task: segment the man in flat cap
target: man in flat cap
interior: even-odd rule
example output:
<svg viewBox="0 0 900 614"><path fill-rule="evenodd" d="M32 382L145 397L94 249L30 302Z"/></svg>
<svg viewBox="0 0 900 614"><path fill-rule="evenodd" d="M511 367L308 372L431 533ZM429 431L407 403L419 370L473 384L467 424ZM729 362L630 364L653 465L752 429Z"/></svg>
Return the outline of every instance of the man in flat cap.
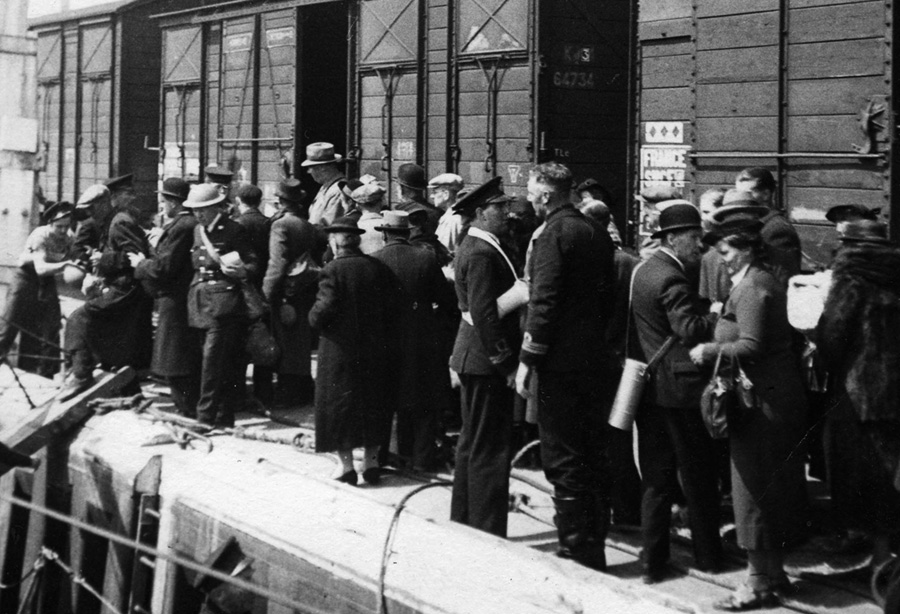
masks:
<svg viewBox="0 0 900 614"><path fill-rule="evenodd" d="M766 255L776 277L786 289L789 279L801 273L802 248L799 236L793 225L778 208L775 199L777 184L771 172L764 168L756 167L742 170L735 179L735 189L750 193L752 204L768 207L770 211L762 220L764 225L760 233L766 249Z"/></svg>
<svg viewBox="0 0 900 614"><path fill-rule="evenodd" d="M194 418L199 397L201 361L200 339L198 331L189 327L188 321L187 298L192 277L191 252L197 219L183 205L189 193L189 185L182 178L167 178L159 192L166 221L152 256L147 258L137 253L128 253L129 259L135 270L134 276L156 300L158 323L154 339L151 368L154 374L165 378L170 388L173 401L177 410L184 415Z"/></svg>
<svg viewBox="0 0 900 614"><path fill-rule="evenodd" d="M346 179L344 173L339 166L343 163L343 156L335 153L333 144L325 142L316 142L308 145L306 149L306 159L301 164L321 187L318 191L309 210L309 223L318 226L328 226L337 218L343 216L347 209L347 204L342 189Z"/></svg>
<svg viewBox="0 0 900 614"><path fill-rule="evenodd" d="M351 193L351 199L361 213L357 221L358 227L365 231L361 238L360 250L365 254L370 255L380 250L384 245L384 238L382 232L375 229L381 225L383 219L384 199L386 189L374 181L358 186Z"/></svg>
<svg viewBox="0 0 900 614"><path fill-rule="evenodd" d="M458 195L464 184L461 176L453 173L443 173L431 179L428 183L432 202L437 209L443 212L439 220L436 234L440 242L445 245L451 254L455 252L462 235L463 222L459 214L453 212L452 208L457 200Z"/></svg>
<svg viewBox="0 0 900 614"><path fill-rule="evenodd" d="M516 355L520 342L518 319L515 314L500 315L496 300L515 284L519 275L499 240L506 233L510 198L502 192L501 178L496 177L472 191L453 206L456 211L475 219L457 251L455 284L458 306L463 313L449 365L461 381L462 426L459 438L451 506L451 520L500 536L506 537L515 376L517 363Z"/></svg>
<svg viewBox="0 0 900 614"><path fill-rule="evenodd" d="M530 396L528 381L534 372L539 374L538 422L544 471L554 490L560 556L573 559L595 569L605 570L605 539L609 523L610 478L607 458L604 415L616 391L612 388L617 362L603 335L611 314L615 279L612 242L604 227L579 212L570 202L572 175L570 169L554 161L534 167L529 174L528 197L545 226L535 241L529 263L531 290L516 386L521 396Z"/></svg>
<svg viewBox="0 0 900 614"><path fill-rule="evenodd" d="M263 284L263 293L273 310L273 331L282 351L277 369L278 385L277 396L284 404L301 405L313 400L314 387L311 372L312 335L308 320L308 314L314 300L318 282L319 256L316 252L316 229L305 218L302 210L305 193L298 179L292 178L281 181L276 194L279 201L278 210L272 218L268 249L269 259ZM265 402L270 394L264 393L261 397L258 387L264 383L254 376L255 395ZM271 374L268 383L271 388Z"/></svg>
<svg viewBox="0 0 900 614"><path fill-rule="evenodd" d="M417 470L430 471L435 469L435 444L440 407L436 401L445 391L440 382L447 377L446 366L441 360L435 307L443 311L451 310L454 297L442 273L436 257L429 250L419 249L409 243L410 228L407 213L400 211L385 211L381 225L375 228L384 233L384 248L372 255L383 263L395 274L402 296L397 327L399 352L395 363L397 376L391 408L397 411L397 442L399 455ZM390 428L385 431L382 447L385 451L390 441Z"/></svg>
<svg viewBox="0 0 900 614"><path fill-rule="evenodd" d="M188 320L191 327L199 329L203 340L200 396L197 406L197 419L208 426L233 427L235 404L239 400L237 381L245 375L241 372L243 348L241 343L246 323L246 308L242 295L241 282L253 276L258 269L258 263L245 229L227 216L224 194L213 184L200 184L192 187L184 206L194 212L198 222L194 229L191 257L194 272L188 295Z"/></svg>
<svg viewBox="0 0 900 614"><path fill-rule="evenodd" d="M343 483L357 485L358 477L353 461L353 449L363 448L363 479L371 485L379 482L378 452L384 436L388 413L386 391L392 385L389 348L395 339L398 289L395 278L383 263L358 251L361 232L355 221L339 218L325 228L334 257L322 270L316 301L309 314L309 323L320 332L315 402L316 452L335 452L342 464L332 477Z"/></svg>
<svg viewBox="0 0 900 614"><path fill-rule="evenodd" d="M131 366L136 369L149 367L152 351L152 317L153 300L135 278L129 254L150 255L150 248L146 233L138 223L140 214L127 205L117 208L113 206L108 189L104 186L91 186L79 200L79 205L91 216L97 237L97 247L89 254L94 274L86 280L85 287L88 301L73 312L67 323L65 347L72 358L72 376L66 394L75 394L91 385L93 368L97 362L108 368Z"/></svg>
<svg viewBox="0 0 900 614"><path fill-rule="evenodd" d="M250 240L252 248L260 263L260 269L254 279L251 280L257 288L261 288L266 264L268 260L268 250L270 226L270 220L260 210L262 199L262 192L259 187L251 184L243 184L236 189L234 198L235 204L235 220L244 227Z"/></svg>

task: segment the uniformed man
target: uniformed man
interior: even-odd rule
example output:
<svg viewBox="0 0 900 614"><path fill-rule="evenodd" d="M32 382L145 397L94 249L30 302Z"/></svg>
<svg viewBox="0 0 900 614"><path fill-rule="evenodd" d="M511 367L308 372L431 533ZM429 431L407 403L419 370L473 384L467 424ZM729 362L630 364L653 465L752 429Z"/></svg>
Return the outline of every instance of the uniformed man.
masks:
<svg viewBox="0 0 900 614"><path fill-rule="evenodd" d="M514 285L518 275L498 239L506 232L510 198L501 189L501 179L497 177L480 186L454 205L456 212L475 217L468 234L457 250L455 286L459 307L463 314L449 367L458 374L461 382L462 429L459 437L451 507L451 519L502 537L506 537L513 412L513 392L516 370L516 352L519 346L518 318L514 315L499 316L496 300Z"/></svg>
<svg viewBox="0 0 900 614"><path fill-rule="evenodd" d="M273 310L273 331L282 351L278 369L278 396L288 405L304 404L312 400L314 386L311 374L312 335L308 320L308 314L314 300L318 281L317 275L316 230L302 215L301 207L306 195L299 180L292 178L281 182L278 189L279 210L272 218L268 251L269 260L263 284L263 293ZM254 379L255 387L259 383Z"/></svg>
<svg viewBox="0 0 900 614"><path fill-rule="evenodd" d="M431 179L428 183L428 188L431 193L431 200L435 207L443 212L439 220L436 234L441 243L445 245L451 254L455 252L461 238L463 225L462 218L458 213L454 213L452 209L464 184L461 176L453 173L443 173Z"/></svg>
<svg viewBox="0 0 900 614"><path fill-rule="evenodd" d="M321 226L329 226L337 217L342 217L347 210L347 204L342 189L346 181L345 175L339 167L343 160L341 155L335 153L333 144L325 142L317 142L306 146L306 159L301 164L321 187L315 197L309 211L309 222L314 225Z"/></svg>
<svg viewBox="0 0 900 614"><path fill-rule="evenodd" d="M424 225L425 233L432 234L436 231L442 212L430 203L425 196L427 185L425 169L419 165L412 163L405 163L399 166L396 177L398 201L391 208L413 214L414 210L424 209L427 215L427 221Z"/></svg>
<svg viewBox="0 0 900 614"><path fill-rule="evenodd" d="M190 210L183 208L190 186L182 178L167 178L159 192L166 221L152 257L146 258L141 254L131 253L128 258L135 269L135 278L141 281L148 292L157 299L158 324L154 338L152 372L167 379L176 409L185 416L195 417L200 388L201 351L198 331L188 326L187 297L193 273L191 253L197 221Z"/></svg>
<svg viewBox="0 0 900 614"><path fill-rule="evenodd" d="M114 368L128 365L136 369L143 369L149 366L152 352L152 299L134 278L134 270L127 254L149 255L149 243L145 232L138 223L139 214L126 205L119 209L113 206L108 188L98 184L87 189L79 200L79 206L90 215L97 237L97 248L89 253L93 274L86 279L84 286L88 300L71 314L67 322L65 346L72 359L72 378L64 395L74 394L92 385L93 368L98 361L106 368Z"/></svg>
<svg viewBox="0 0 900 614"><path fill-rule="evenodd" d="M228 197L233 179L233 172L228 168L215 165L211 165L204 169L205 183L215 184L226 197Z"/></svg>
<svg viewBox="0 0 900 614"><path fill-rule="evenodd" d="M611 313L615 278L612 242L604 227L579 212L571 203L572 175L570 169L554 161L534 167L529 174L528 197L546 226L535 241L529 264L531 287L525 331L517 377L517 389L523 397L529 396L528 381L533 371L539 372L538 419L543 467L548 481L553 485L560 556L574 559L594 569L605 570L605 539L609 522L609 482L604 419L608 402L616 392L613 385L617 361L603 334Z"/></svg>
<svg viewBox="0 0 900 614"><path fill-rule="evenodd" d="M191 255L194 272L188 295L188 316L190 326L200 330L203 340L200 398L197 407L197 418L208 426L233 426L237 380L245 375L240 372L242 331L246 324L246 309L242 296L241 281L252 277L258 269L257 258L253 252L245 229L227 216L224 206L225 197L215 185L202 184L192 187L184 206L192 210L198 222L195 228Z"/></svg>
<svg viewBox="0 0 900 614"><path fill-rule="evenodd" d="M387 265L396 277L402 298L401 311L398 315L397 343L400 349L395 363L397 377L392 406L397 411L397 442L399 456L411 464L415 470L430 471L435 469L435 445L440 406L438 399L445 391L441 378L446 379L446 367L441 358L435 308L446 311L451 308L453 297L436 258L430 251L414 247L408 240L410 229L407 213L400 211L385 211L381 225L375 228L384 234L384 248L372 255ZM387 428L381 447L386 450L390 442L390 430Z"/></svg>

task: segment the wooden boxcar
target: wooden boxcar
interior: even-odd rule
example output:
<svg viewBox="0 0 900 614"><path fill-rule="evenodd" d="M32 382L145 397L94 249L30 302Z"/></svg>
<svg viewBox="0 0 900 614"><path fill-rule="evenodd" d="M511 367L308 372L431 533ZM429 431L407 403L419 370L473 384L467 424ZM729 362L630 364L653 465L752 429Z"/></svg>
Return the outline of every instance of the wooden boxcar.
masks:
<svg viewBox="0 0 900 614"><path fill-rule="evenodd" d="M112 2L80 2L77 9L40 15L43 3L34 3L30 25L38 38L38 103L40 123L40 154L42 161L39 183L48 199L74 201L89 185L132 172L139 205L146 210L156 210L157 160L155 151L146 148L156 143L159 123L158 89L160 70L160 31L148 16L170 6L187 4L186 0L120 0Z"/></svg>
<svg viewBox="0 0 900 614"><path fill-rule="evenodd" d="M296 173L312 192L317 188L300 169L307 143L321 140L333 142L348 159L348 175L372 174L392 188L397 166L408 161L424 165L430 176L449 171L458 172L471 185L500 174L511 191L523 194L529 165L552 157L571 164L580 177L592 176L604 182L621 200L626 190L627 132L631 7L627 1L453 0L272 0L228 2L158 15L163 30L162 135L164 175L195 173L213 162L230 167L241 181L257 183L270 198L280 177Z"/></svg>
<svg viewBox="0 0 900 614"><path fill-rule="evenodd" d="M839 203L858 203L880 208L889 220L893 179L891 149L894 142L894 49L892 37L896 7L889 0L643 0L640 4L638 35L639 133L635 135L635 167L639 170L636 187L659 182L683 185L686 194L696 196L711 186L730 187L740 169L756 165L771 169L779 182L778 199L801 234L808 269L829 261L836 234L824 218L827 208Z"/></svg>

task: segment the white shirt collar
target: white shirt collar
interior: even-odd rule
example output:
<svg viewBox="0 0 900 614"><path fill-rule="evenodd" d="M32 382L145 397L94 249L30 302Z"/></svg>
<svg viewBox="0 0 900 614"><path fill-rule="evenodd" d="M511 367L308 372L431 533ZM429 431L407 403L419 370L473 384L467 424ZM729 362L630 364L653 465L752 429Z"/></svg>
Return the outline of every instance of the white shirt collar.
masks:
<svg viewBox="0 0 900 614"><path fill-rule="evenodd" d="M732 288L736 287L745 277L749 269L750 263L747 263L737 272L731 276Z"/></svg>
<svg viewBox="0 0 900 614"><path fill-rule="evenodd" d="M668 255L676 261L683 272L685 268L683 263L676 255L674 251L670 248L666 246L661 246L659 250Z"/></svg>

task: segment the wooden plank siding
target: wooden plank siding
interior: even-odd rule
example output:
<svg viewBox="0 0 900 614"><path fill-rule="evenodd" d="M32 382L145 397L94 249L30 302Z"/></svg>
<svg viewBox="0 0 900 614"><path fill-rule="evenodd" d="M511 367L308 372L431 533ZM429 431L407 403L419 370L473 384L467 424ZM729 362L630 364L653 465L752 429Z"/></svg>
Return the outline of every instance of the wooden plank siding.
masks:
<svg viewBox="0 0 900 614"><path fill-rule="evenodd" d="M710 152L810 152L842 155L854 152L854 146L867 144L859 122L860 112L869 102L884 103L890 91L889 41L886 37L886 7L884 0L793 0L787 5L776 0L700 0L687 15L682 3L641 2L640 11L640 121L687 121L696 134L692 144L699 155ZM780 178L782 202L820 262L827 257L826 242L817 226L824 224L825 210L836 203L858 202L887 209L889 193L887 168L883 162L850 158L773 158L697 157L689 164L687 194L694 197L710 186L729 186L737 172L748 165L769 167ZM693 23L692 39L667 39L662 35L689 16ZM886 151L890 147L886 130L878 134L878 151Z"/></svg>

